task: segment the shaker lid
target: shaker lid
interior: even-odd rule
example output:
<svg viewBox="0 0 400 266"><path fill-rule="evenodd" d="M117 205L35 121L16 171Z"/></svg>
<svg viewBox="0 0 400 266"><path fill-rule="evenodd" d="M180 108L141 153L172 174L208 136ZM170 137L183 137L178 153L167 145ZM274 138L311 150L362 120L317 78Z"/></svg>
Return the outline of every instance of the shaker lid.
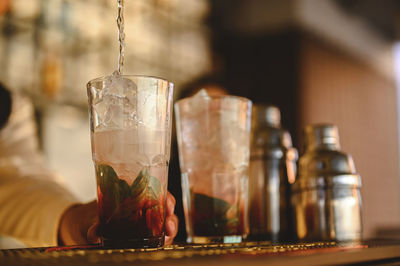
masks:
<svg viewBox="0 0 400 266"><path fill-rule="evenodd" d="M336 150L340 150L340 146L338 129L336 125L330 124L315 124L306 126L304 131L305 133L305 150L315 150L321 148Z"/></svg>
<svg viewBox="0 0 400 266"><path fill-rule="evenodd" d="M291 137L288 131L282 128L280 122L281 117L279 108L275 106L271 105L255 104L253 107L252 124L251 149L251 154L255 156L259 156L268 154L275 158L281 158L284 154L281 152L276 152L275 149L288 149L292 147L292 142Z"/></svg>
<svg viewBox="0 0 400 266"><path fill-rule="evenodd" d="M280 127L281 117L280 111L278 107L271 105L255 104L257 105L253 105L253 117L256 121L252 120L259 125L266 124L267 126L279 128Z"/></svg>
<svg viewBox="0 0 400 266"><path fill-rule="evenodd" d="M337 126L330 124L317 124L305 127L305 136L306 152L299 158L299 166L298 177L293 187L293 191L300 190L317 188L342 187L361 187L361 181L359 175L357 175L352 156L340 150L339 137Z"/></svg>

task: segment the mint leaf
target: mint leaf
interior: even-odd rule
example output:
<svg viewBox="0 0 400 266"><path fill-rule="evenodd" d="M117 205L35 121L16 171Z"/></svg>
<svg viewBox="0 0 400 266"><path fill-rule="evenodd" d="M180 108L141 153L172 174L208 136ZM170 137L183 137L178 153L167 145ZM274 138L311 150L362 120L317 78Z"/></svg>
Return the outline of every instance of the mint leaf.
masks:
<svg viewBox="0 0 400 266"><path fill-rule="evenodd" d="M132 184L130 188L131 190L131 194L136 197L142 194L145 194L148 184L148 173L146 170L142 170L136 178Z"/></svg>
<svg viewBox="0 0 400 266"><path fill-rule="evenodd" d="M239 233L239 228L240 222L238 217L227 218L227 213L231 206L228 202L222 199L216 198L211 197L204 194L199 193L195 193L191 190L191 198L193 206L192 214L194 233L198 235L209 236L226 235Z"/></svg>
<svg viewBox="0 0 400 266"><path fill-rule="evenodd" d="M96 164L96 173L98 185L100 188L102 195L102 217L107 223L113 219L117 220L130 218L133 215L138 211L151 208L159 204L159 199L162 192L162 186L160 181L155 177L151 176L147 169L143 169L135 179L130 187L124 179L119 179L116 172L111 166L104 164Z"/></svg>
<svg viewBox="0 0 400 266"><path fill-rule="evenodd" d="M210 214L218 217L227 215L226 214L226 213L230 207L230 204L224 200L217 198L210 197L206 195L199 193L193 193L193 198L194 208L196 212L205 213L210 213Z"/></svg>
<svg viewBox="0 0 400 266"><path fill-rule="evenodd" d="M160 196L162 191L162 187L161 182L158 180L159 179L150 175L149 176L149 180L148 193L152 199L157 200L158 200Z"/></svg>
<svg viewBox="0 0 400 266"><path fill-rule="evenodd" d="M127 183L123 180L120 180L112 167L103 164L96 165L96 171L100 188L104 196L110 197L114 200L116 204L120 202L122 197L129 191L129 187ZM128 186L128 190L127 191L126 186Z"/></svg>
<svg viewBox="0 0 400 266"><path fill-rule="evenodd" d="M119 179L116 173L112 167L108 165L102 164L96 164L96 171L97 181L103 196L102 208L102 212L105 217L102 217L108 221L114 216L118 215L120 208L120 204L127 198L131 197L131 190L129 186L125 180Z"/></svg>
<svg viewBox="0 0 400 266"><path fill-rule="evenodd" d="M131 197L131 191L130 187L125 180L119 179L119 185L120 199L121 201L126 198Z"/></svg>
<svg viewBox="0 0 400 266"><path fill-rule="evenodd" d="M161 195L162 190L162 186L160 181L155 177L151 176L148 170L147 169L143 169L135 180L131 186L131 194L141 198L142 199L158 200L160 195Z"/></svg>

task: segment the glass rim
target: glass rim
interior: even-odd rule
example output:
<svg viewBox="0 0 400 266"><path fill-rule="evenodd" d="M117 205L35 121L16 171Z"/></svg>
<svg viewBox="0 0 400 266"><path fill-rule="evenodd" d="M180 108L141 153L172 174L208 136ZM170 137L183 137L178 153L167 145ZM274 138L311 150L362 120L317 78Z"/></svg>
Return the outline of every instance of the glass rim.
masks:
<svg viewBox="0 0 400 266"><path fill-rule="evenodd" d="M159 80L169 83L174 85L174 83L164 78L150 75L134 74L122 74L124 75L119 75L126 78L132 77L141 78L147 78ZM103 81L107 78L111 76L112 75L105 75L107 76L103 76L92 79L87 82L87 85L91 84L91 83Z"/></svg>
<svg viewBox="0 0 400 266"><path fill-rule="evenodd" d="M251 100L247 98L242 96L231 95L227 94L229 95L216 95L210 96L209 94L208 98L209 96L211 100L218 100L224 98L232 98L239 101L240 102L246 102L250 104L253 104ZM193 98L194 94L193 96L187 97L184 98L176 101L174 105L177 105L182 104L192 98Z"/></svg>

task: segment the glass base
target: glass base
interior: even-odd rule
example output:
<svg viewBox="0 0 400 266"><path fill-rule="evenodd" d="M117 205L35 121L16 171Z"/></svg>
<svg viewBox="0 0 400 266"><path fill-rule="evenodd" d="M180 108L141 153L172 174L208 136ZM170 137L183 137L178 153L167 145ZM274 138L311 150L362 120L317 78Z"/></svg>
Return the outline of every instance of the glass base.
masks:
<svg viewBox="0 0 400 266"><path fill-rule="evenodd" d="M199 244L221 243L240 243L243 241L243 237L240 235L231 235L229 236L197 236L187 237L187 241L188 243Z"/></svg>
<svg viewBox="0 0 400 266"><path fill-rule="evenodd" d="M131 239L108 239L103 237L102 239L102 243L105 248L115 249L130 248L155 248L162 247L164 244L164 235L160 236L151 238Z"/></svg>
<svg viewBox="0 0 400 266"><path fill-rule="evenodd" d="M280 238L278 234L250 234L249 236L248 234L247 240L252 241L268 241L272 243L280 243L279 239L287 239L287 237L285 238L281 237Z"/></svg>

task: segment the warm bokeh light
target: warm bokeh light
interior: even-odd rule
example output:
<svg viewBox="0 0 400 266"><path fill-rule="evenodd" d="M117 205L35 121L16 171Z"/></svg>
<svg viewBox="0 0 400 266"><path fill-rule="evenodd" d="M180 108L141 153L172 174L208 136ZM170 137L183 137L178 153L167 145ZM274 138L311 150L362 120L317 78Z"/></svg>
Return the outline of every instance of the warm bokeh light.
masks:
<svg viewBox="0 0 400 266"><path fill-rule="evenodd" d="M65 177L66 185L84 201L95 197L94 184L94 173L90 157L90 144L87 108L86 82L94 78L111 74L117 68L118 54L117 23L115 19L117 12L117 1L81 0L0 0L0 27L2 31L0 38L0 81L14 91L21 91L30 96L35 104L38 114L42 145L50 167ZM209 11L208 0L160 0L156 1L138 0L125 1L125 28L126 40L124 73L158 76L175 82L176 88L210 69L210 54L208 30L204 20Z"/></svg>

